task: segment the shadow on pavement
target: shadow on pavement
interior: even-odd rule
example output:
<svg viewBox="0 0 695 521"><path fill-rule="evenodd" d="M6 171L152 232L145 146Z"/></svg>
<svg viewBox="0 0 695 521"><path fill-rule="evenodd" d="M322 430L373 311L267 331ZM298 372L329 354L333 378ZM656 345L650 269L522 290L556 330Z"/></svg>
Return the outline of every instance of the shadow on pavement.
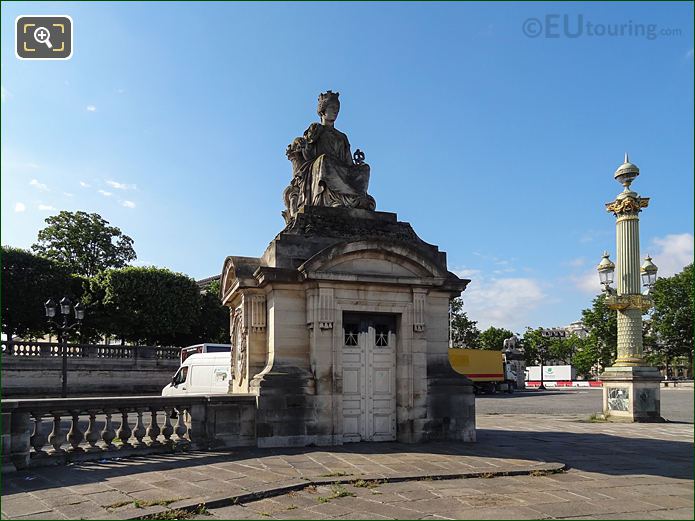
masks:
<svg viewBox="0 0 695 521"><path fill-rule="evenodd" d="M163 472L157 479L166 480L170 470L172 478L185 469L208 474L214 479L216 469L210 465L234 462L244 462L256 471L263 469L258 460L267 457L286 457L290 463L299 463L299 467L306 468L307 458L301 466L302 456L312 457L331 452L339 456L352 454L367 456L376 454L405 455L423 454L425 463L427 454L448 454L453 456L479 458L493 458L497 465L504 466L505 459L562 462L575 469L615 476L642 474L684 479L693 479L693 444L689 442L646 438L631 438L599 433L537 432L494 429L478 429L478 443L435 442L413 445L392 442L374 443L359 443L336 447L257 449L212 453L194 452L131 458L73 465L65 467L30 469L3 476L2 495L53 488L98 483L110 478L125 476L136 478L141 474L151 472ZM267 477L276 482L281 476L272 473ZM287 477L286 481L296 480L296 477ZM415 467L418 462L408 459Z"/></svg>
<svg viewBox="0 0 695 521"><path fill-rule="evenodd" d="M600 433L511 431L494 429L477 429L478 444L486 451L493 446L497 449L490 454L500 458L524 458L536 460L557 461L565 463L571 468L614 476L641 474L684 479L693 479L693 443L683 441L636 437L624 437Z"/></svg>
<svg viewBox="0 0 695 521"><path fill-rule="evenodd" d="M527 398L537 396L553 396L582 393L588 391L592 388L584 388L578 391L576 390L551 390L541 391L531 390L517 391L511 394L505 392L501 392L493 394L476 394L476 399L487 399L485 398L499 399Z"/></svg>

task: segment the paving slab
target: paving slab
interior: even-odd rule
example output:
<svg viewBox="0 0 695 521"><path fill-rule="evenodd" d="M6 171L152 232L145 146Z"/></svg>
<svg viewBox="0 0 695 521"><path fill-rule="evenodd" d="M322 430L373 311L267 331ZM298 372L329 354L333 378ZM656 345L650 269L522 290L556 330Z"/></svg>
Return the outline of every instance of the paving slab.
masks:
<svg viewBox="0 0 695 521"><path fill-rule="evenodd" d="M543 517L572 518L601 518L627 516L654 519L692 519L693 432L690 424L623 424L589 423L570 415L561 416L504 414L478 416L478 443L438 443L407 445L389 442L352 444L339 447L271 449L248 449L226 452L191 453L124 459L115 462L78 464L67 467L29 469L2 477L2 519L135 518L173 508L192 508L206 502L211 515L206 519L363 519L399 518L534 519ZM169 506L104 508L122 501L179 499ZM320 504L316 497L330 494L331 484L340 482L355 496L335 498ZM349 483L359 479L388 479L374 488L354 487ZM538 471L561 468L566 463L568 472L548 475Z"/></svg>

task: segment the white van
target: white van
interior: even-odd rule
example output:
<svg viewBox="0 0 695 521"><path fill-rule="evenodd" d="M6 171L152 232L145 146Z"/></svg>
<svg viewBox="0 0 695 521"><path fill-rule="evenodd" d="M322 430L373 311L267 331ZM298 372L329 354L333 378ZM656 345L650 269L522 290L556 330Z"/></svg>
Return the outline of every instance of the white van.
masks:
<svg viewBox="0 0 695 521"><path fill-rule="evenodd" d="M229 381L231 377L231 362L229 353L201 353L188 356L173 377L171 382L162 391L162 396L170 396L196 394L227 394L229 387Z"/></svg>

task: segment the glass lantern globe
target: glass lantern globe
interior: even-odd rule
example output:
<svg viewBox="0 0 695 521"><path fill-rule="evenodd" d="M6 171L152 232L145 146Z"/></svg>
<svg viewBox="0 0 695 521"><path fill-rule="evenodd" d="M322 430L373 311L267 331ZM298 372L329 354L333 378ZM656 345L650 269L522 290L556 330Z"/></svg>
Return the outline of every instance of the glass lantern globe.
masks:
<svg viewBox="0 0 695 521"><path fill-rule="evenodd" d="M70 300L66 297L63 297L60 302L61 313L64 315L69 315L71 310L71 306L72 304Z"/></svg>
<svg viewBox="0 0 695 521"><path fill-rule="evenodd" d="M45 304L45 311L46 317L51 318L55 317L57 305L53 299L49 299Z"/></svg>
<svg viewBox="0 0 695 521"><path fill-rule="evenodd" d="M648 254L644 262L641 267L641 275L643 286L652 287L656 281L658 268L652 261L652 259Z"/></svg>
<svg viewBox="0 0 695 521"><path fill-rule="evenodd" d="M610 260L608 252L604 252L602 259L597 267L598 274L599 272L600 283L606 286L610 286L614 280L614 275L615 267L614 263Z"/></svg>

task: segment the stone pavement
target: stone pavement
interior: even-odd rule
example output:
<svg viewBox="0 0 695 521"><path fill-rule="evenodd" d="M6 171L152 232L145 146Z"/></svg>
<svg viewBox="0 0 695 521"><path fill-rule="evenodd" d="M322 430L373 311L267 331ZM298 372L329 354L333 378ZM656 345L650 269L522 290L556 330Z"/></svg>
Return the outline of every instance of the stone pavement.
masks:
<svg viewBox="0 0 695 521"><path fill-rule="evenodd" d="M177 508L191 508L202 502L208 506L207 515L195 515L202 519L276 518L281 519L440 519L444 518L483 519L597 518L602 519L693 519L693 424L621 424L580 422L577 416L553 417L538 415L478 415L478 444L434 443L414 446L394 443L355 444L332 448L246 450L226 453L190 453L22 471L2 478L2 517L8 519L104 519L133 518ZM503 472L522 473L560 467L543 461L567 464L570 469L563 473L492 477ZM482 474L484 478L430 479L437 476L452 478ZM405 481L385 483L372 483L383 478Z"/></svg>

